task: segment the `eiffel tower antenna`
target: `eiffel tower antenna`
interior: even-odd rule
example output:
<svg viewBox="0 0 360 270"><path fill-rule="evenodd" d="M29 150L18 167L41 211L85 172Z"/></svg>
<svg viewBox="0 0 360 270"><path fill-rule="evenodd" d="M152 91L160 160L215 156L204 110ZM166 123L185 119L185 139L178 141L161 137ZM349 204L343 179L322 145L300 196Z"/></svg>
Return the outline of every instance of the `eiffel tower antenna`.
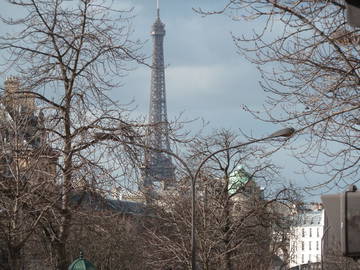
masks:
<svg viewBox="0 0 360 270"><path fill-rule="evenodd" d="M159 0L157 0L157 17L160 18L160 13Z"/></svg>

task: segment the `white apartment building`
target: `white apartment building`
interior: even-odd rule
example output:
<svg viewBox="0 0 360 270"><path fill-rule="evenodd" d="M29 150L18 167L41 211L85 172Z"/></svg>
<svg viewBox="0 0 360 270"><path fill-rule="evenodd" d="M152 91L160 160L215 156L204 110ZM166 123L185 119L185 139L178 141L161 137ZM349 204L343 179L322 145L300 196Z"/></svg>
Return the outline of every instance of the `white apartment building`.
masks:
<svg viewBox="0 0 360 270"><path fill-rule="evenodd" d="M297 225L291 228L290 245L291 258L290 263L290 268L296 266L308 263L312 263L321 262L322 246L322 241L324 222L324 210L318 210L314 211L307 211L298 215Z"/></svg>

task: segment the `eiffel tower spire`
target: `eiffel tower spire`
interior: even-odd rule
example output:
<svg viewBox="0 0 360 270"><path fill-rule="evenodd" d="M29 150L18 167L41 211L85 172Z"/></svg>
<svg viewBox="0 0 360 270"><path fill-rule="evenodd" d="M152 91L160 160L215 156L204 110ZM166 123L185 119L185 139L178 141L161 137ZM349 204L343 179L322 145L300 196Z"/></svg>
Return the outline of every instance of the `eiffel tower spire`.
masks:
<svg viewBox="0 0 360 270"><path fill-rule="evenodd" d="M167 118L165 79L164 61L163 42L165 34L165 26L160 19L160 14L159 3L157 0L157 17L152 27L151 34L153 38L153 51L152 58L151 81L150 106L149 111L149 125L147 137L147 142L150 148L159 149L159 151L146 151L145 156L145 163L142 171L143 181L143 187L147 190L151 190L151 192L156 193L156 192L174 185L175 175L175 167L172 162L171 157L162 151L171 152L169 138L169 126Z"/></svg>

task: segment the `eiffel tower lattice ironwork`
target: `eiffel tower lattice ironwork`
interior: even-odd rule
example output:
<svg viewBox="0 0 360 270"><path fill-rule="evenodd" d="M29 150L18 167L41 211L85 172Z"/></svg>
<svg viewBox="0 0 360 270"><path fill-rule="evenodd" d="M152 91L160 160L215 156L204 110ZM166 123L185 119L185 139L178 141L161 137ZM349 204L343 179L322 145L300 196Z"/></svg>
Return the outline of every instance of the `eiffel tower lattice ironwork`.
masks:
<svg viewBox="0 0 360 270"><path fill-rule="evenodd" d="M151 149L157 149L160 151L153 151L149 150L145 152L145 162L142 170L143 184L143 189L153 191L155 195L156 192L162 189L167 189L174 185L175 175L175 168L169 155L164 152L171 152L169 138L169 124L167 118L165 78L164 61L163 42L165 34L165 26L160 19L159 5L157 8L157 17L152 27L151 34L153 38L153 48L151 78L151 89L149 115L149 125L147 137L147 143Z"/></svg>

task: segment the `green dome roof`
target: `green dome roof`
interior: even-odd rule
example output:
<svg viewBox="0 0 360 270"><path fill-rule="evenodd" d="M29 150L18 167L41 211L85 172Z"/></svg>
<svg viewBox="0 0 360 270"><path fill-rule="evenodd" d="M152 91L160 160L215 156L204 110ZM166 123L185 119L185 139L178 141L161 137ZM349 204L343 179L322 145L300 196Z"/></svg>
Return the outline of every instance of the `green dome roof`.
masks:
<svg viewBox="0 0 360 270"><path fill-rule="evenodd" d="M243 165L240 165L230 174L229 179L229 192L231 195L235 193L240 189L244 187L251 179L251 175L250 174L246 172Z"/></svg>
<svg viewBox="0 0 360 270"><path fill-rule="evenodd" d="M87 260L83 258L82 252L81 254L80 252L80 257L73 262L69 267L68 270L96 270L95 266Z"/></svg>

